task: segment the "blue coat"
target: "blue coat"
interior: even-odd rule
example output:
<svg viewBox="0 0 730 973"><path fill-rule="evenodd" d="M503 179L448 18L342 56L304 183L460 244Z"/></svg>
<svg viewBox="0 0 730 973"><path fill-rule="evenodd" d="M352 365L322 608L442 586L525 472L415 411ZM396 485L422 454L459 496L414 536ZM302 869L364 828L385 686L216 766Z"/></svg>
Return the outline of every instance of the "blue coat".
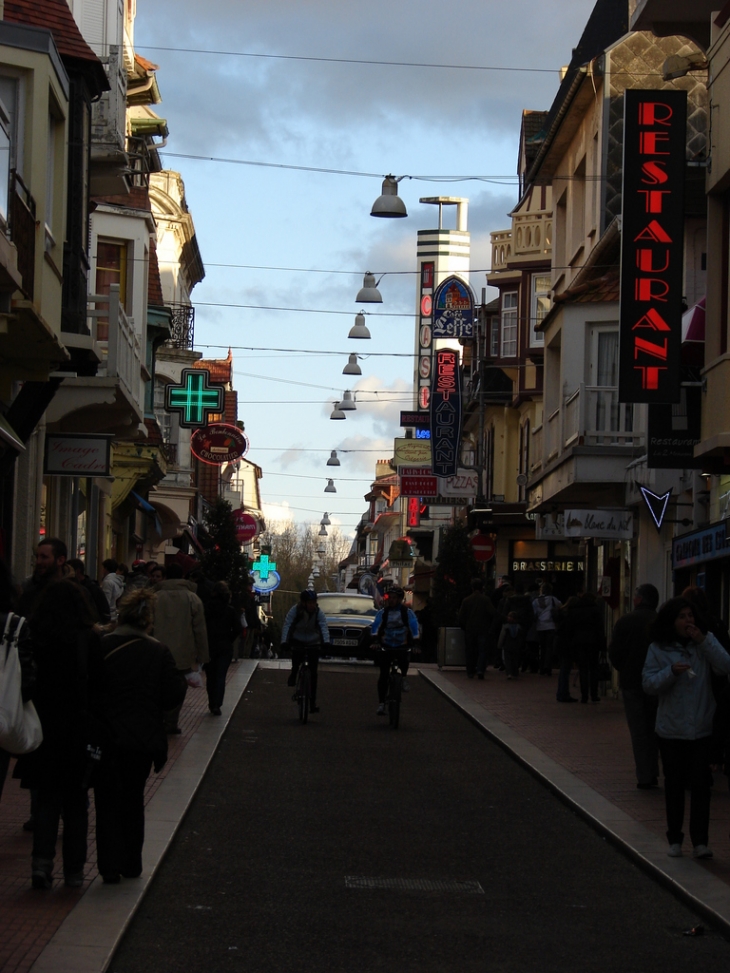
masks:
<svg viewBox="0 0 730 973"><path fill-rule="evenodd" d="M708 737L712 734L715 705L711 684L710 669L719 674L730 674L730 657L712 633L708 633L700 644L690 642L686 647L679 643L663 644L653 642L649 647L642 674L642 685L645 693L659 697L655 731L661 738L692 740ZM689 663L696 677L692 677L686 671L676 676L671 668L675 662Z"/></svg>

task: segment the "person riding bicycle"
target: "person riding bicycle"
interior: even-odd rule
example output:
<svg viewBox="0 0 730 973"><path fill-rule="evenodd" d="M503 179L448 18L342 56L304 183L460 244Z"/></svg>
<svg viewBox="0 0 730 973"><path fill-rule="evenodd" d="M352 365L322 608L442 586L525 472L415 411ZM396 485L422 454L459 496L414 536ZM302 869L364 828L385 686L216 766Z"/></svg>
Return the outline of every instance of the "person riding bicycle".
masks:
<svg viewBox="0 0 730 973"><path fill-rule="evenodd" d="M307 589L301 592L299 603L291 608L287 614L282 628L281 643L282 650L287 647L291 648L292 666L287 685L291 687L296 685L298 671L306 656L311 671L310 696L310 713L318 713L320 708L316 706L317 686L317 671L321 647L330 643L330 638L325 616L318 605L316 591Z"/></svg>
<svg viewBox="0 0 730 973"><path fill-rule="evenodd" d="M385 715L386 710L385 703L391 661L394 656L403 677L402 691L407 692L409 688L405 677L409 667L409 650L419 635L418 621L413 611L403 604L405 593L403 589L396 586L388 590L384 607L377 613L371 628L371 635L376 639L376 652L375 663L379 666L380 672L377 686L379 702L377 715Z"/></svg>

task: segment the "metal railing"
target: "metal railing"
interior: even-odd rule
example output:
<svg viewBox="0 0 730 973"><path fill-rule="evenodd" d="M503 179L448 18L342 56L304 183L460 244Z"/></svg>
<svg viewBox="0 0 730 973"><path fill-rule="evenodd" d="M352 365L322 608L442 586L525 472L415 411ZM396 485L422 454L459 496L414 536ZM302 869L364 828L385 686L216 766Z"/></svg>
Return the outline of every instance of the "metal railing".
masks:
<svg viewBox="0 0 730 973"><path fill-rule="evenodd" d="M539 450L536 441L534 456L543 456L544 462L548 462L567 449L575 445L618 447L630 446L637 447L643 446L645 439L645 430L637 427L637 414L633 404L619 402L617 387L594 387L581 383L574 391L564 397L563 404L548 417L543 432L543 450Z"/></svg>
<svg viewBox="0 0 730 973"><path fill-rule="evenodd" d="M171 316L171 337L166 341L166 346L186 350L192 350L194 343L194 329L195 309L192 305L184 304L170 304Z"/></svg>
<svg viewBox="0 0 730 973"><path fill-rule="evenodd" d="M130 398L142 409L144 400L143 395L142 370L143 360L141 346L135 330L133 318L127 316L120 302L119 284L111 284L109 295L89 294L89 304L96 305L88 311L91 335L98 340L103 359L96 376L117 378L125 385ZM97 323L100 319L106 326L105 331L97 328Z"/></svg>
<svg viewBox="0 0 730 973"><path fill-rule="evenodd" d="M9 221L10 229L10 236L17 249L18 270L22 277L22 291L28 299L33 300L34 291L36 233L36 203L19 174L12 169L10 181Z"/></svg>

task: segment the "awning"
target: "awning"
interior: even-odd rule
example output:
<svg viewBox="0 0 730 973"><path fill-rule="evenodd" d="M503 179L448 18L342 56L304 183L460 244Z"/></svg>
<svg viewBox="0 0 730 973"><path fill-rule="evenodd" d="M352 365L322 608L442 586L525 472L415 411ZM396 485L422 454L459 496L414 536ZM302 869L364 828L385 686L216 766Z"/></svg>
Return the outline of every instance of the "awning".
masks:
<svg viewBox="0 0 730 973"><path fill-rule="evenodd" d="M131 490L129 495L132 497L137 507L150 517L153 521L156 532L160 535L162 534L162 526L156 509L146 500L133 490Z"/></svg>
<svg viewBox="0 0 730 973"><path fill-rule="evenodd" d="M0 438L6 443L18 452L25 452L26 448L22 440L18 434L4 417L0 414Z"/></svg>
<svg viewBox="0 0 730 973"><path fill-rule="evenodd" d="M699 302L688 309L682 316L682 343L689 342L704 342L705 338L705 310L706 300L704 296Z"/></svg>

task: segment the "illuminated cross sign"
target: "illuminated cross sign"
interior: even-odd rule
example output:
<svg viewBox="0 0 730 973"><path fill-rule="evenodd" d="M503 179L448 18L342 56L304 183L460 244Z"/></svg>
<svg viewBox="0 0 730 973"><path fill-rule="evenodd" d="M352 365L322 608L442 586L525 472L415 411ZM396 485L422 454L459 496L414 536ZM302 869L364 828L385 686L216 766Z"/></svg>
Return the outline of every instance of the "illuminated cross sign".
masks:
<svg viewBox="0 0 730 973"><path fill-rule="evenodd" d="M274 572L277 566L276 563L269 560L269 556L264 554L259 557L259 559L254 562L253 569L259 573L261 580L266 581L270 572Z"/></svg>
<svg viewBox="0 0 730 973"><path fill-rule="evenodd" d="M209 385L210 373L207 369L183 369L180 385L167 384L165 408L169 412L178 412L180 425L187 428L193 428L208 425L210 414L220 414L223 410L223 386Z"/></svg>

